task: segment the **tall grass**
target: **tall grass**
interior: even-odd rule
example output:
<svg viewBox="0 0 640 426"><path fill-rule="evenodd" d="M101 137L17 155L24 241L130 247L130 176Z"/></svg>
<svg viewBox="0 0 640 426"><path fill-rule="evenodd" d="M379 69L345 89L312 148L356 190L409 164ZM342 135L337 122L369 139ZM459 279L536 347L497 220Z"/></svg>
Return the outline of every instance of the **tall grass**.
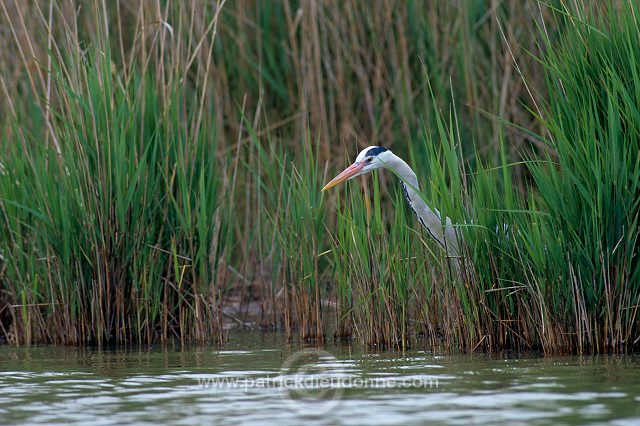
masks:
<svg viewBox="0 0 640 426"><path fill-rule="evenodd" d="M257 311L259 325L318 341L329 338L356 339L371 347L403 349L420 344L456 350L541 349L548 352L626 351L637 346L639 297L637 253L638 179L637 107L638 7L628 2L529 2L391 2L186 2L143 0L101 2L79 9L71 1L2 2L0 28L11 46L0 53L1 128L0 153L0 336L15 344L153 341L171 338L223 341L226 318L245 325ZM408 211L392 172L375 173L325 195L320 186L364 146L382 144L409 161L418 174L424 200L451 218L465 238L460 259L447 258Z"/></svg>
<svg viewBox="0 0 640 426"><path fill-rule="evenodd" d="M203 339L219 332L215 283L217 266L224 247L228 215L219 208L224 197L212 129L203 124L198 136L190 139L182 125L179 111L161 111L157 109L161 104L154 89L135 77L131 84L146 89L144 93L118 88L110 78L109 61L95 60L100 69L86 68L86 93L76 93L65 87L70 103L66 111L58 111L57 137L65 141L59 153L52 146L9 144L11 162L6 164L1 189L3 196L3 235L10 261L5 278L11 283L10 292L21 303L14 319L18 335L25 339L79 342L149 340L176 335ZM180 92L173 92L169 101L180 106ZM58 332L47 335L49 328Z"/></svg>
<svg viewBox="0 0 640 426"><path fill-rule="evenodd" d="M561 50L550 49L544 59L549 97L545 124L550 134L549 146L557 160L557 167L531 166L532 175L540 192L544 208L553 219L543 233L557 237L547 241L548 252L544 263L559 266L561 279L571 285L560 286L556 291L561 302L556 311L559 315L575 314L575 343L584 349L599 350L633 346L637 341L640 265L638 261L638 216L640 212L640 140L639 120L640 84L640 44L635 36L640 30L636 5L623 2L616 13L595 16L574 14L563 18L573 23L574 30L563 37Z"/></svg>
<svg viewBox="0 0 640 426"><path fill-rule="evenodd" d="M233 188L224 188L226 161L218 159L214 126L201 116L212 113L201 92L178 83L176 71L157 82L133 69L126 79L115 73L109 44L102 42L85 50L73 42L53 45L58 53L51 52L47 94L52 95L49 101L38 99L38 93L29 93L20 109L13 107L12 133L17 139L9 141L5 135L3 168L0 183L2 222L1 245L7 264L2 277L4 295L10 299L11 330L3 330L14 343L42 342L73 343L149 341L172 338L207 340L222 338L218 296L218 267L226 257L230 213L221 207ZM23 127L28 123L41 122L40 126ZM37 72L28 75L37 80Z"/></svg>

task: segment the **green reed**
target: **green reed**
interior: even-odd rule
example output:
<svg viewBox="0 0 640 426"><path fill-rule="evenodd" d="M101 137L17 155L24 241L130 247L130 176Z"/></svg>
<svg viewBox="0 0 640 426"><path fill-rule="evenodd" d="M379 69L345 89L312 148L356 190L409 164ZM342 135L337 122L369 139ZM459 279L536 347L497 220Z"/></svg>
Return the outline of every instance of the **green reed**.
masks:
<svg viewBox="0 0 640 426"><path fill-rule="evenodd" d="M9 261L3 280L5 291L18 302L12 312L17 342L46 341L69 343L148 341L176 336L205 340L220 335L216 282L218 265L224 256L229 214L221 206L227 193L222 187L224 163L216 157L215 129L205 122L192 130L185 129L183 120L198 112L197 95L192 99L178 87L168 89L162 103L152 81L134 75L128 84L114 79L108 52L89 52L86 63L73 64L84 80L76 87L59 74L51 82L65 102L51 110L57 138L61 143L59 153L53 144L41 143L42 135L21 129L25 137L23 143L5 143L10 162L5 163L0 183L2 218L0 243Z"/></svg>
<svg viewBox="0 0 640 426"><path fill-rule="evenodd" d="M250 306L259 305L259 326L299 332L303 340L326 340L336 324L336 338L357 339L370 347L403 349L421 345L458 350L541 349L548 352L622 351L637 347L639 294L637 253L639 152L638 137L638 7L631 3L559 2L493 6L474 1L448 2L361 3L263 2L191 3L168 1L145 7L133 0L77 10L57 1L49 19L45 2L32 0L0 9L13 34L11 48L0 52L3 121L0 125L0 336L15 344L153 341L171 338L223 341L223 318L247 325ZM447 258L407 209L395 175L387 171L360 178L328 193L319 193L323 184L365 145L382 144L409 161L418 174L424 200L454 221L464 238L460 258ZM607 12L595 19L594 6Z"/></svg>

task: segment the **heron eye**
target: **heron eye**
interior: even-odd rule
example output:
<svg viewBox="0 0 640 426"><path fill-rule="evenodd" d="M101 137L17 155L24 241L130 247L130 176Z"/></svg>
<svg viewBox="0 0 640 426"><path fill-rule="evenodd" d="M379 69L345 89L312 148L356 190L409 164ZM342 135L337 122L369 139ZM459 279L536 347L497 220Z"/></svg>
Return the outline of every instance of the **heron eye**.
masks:
<svg viewBox="0 0 640 426"><path fill-rule="evenodd" d="M372 162L373 161L373 157L369 157L366 161L367 164Z"/></svg>

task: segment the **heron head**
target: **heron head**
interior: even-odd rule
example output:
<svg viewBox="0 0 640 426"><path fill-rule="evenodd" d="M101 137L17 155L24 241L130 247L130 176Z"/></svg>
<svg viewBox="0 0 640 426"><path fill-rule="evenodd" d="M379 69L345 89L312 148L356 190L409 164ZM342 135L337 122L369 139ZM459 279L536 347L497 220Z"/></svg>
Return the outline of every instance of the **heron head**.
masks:
<svg viewBox="0 0 640 426"><path fill-rule="evenodd" d="M392 153L387 149L380 146L369 146L361 151L356 158L353 164L348 167L323 187L322 191L329 189L343 182L353 178L384 166L386 157Z"/></svg>

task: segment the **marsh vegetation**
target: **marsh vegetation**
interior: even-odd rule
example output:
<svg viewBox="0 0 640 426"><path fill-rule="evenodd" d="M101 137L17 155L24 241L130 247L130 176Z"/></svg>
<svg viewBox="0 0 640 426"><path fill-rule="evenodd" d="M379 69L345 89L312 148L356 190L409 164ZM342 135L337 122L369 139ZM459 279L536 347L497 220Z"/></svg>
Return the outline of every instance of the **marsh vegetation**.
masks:
<svg viewBox="0 0 640 426"><path fill-rule="evenodd" d="M374 348L436 347L458 351L513 349L552 352L612 352L633 350L639 344L640 272L637 235L640 194L640 6L630 1L538 2L432 2L198 1L148 0L76 2L33 0L1 2L0 94L0 336L12 344L49 343L68 344L146 342L169 339L223 341L225 314L242 321L244 305L259 304L259 326L298 334L303 340L352 339ZM320 193L322 185L367 145L382 145L407 159L419 175L425 200L451 218L464 235L461 266L456 268L406 209L401 190L392 173L379 173L329 193Z"/></svg>

